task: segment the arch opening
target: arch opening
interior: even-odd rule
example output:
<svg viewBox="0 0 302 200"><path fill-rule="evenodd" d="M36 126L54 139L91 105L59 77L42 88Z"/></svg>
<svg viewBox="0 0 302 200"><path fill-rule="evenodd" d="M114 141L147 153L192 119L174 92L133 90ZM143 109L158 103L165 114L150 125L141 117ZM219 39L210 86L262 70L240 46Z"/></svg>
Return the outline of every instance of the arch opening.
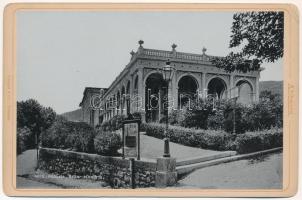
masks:
<svg viewBox="0 0 302 200"><path fill-rule="evenodd" d="M178 85L178 107L182 107L188 103L188 101L190 101L195 100L195 99L197 96L198 84L197 80L193 77L188 75L185 75L179 80Z"/></svg>
<svg viewBox="0 0 302 200"><path fill-rule="evenodd" d="M154 74L150 74L146 80L145 85L146 85L145 92L145 104L146 118L146 122L159 122L161 118L161 117L164 113L162 107L164 97L167 93L162 89L165 84L163 77L161 73L152 73Z"/></svg>
<svg viewBox="0 0 302 200"><path fill-rule="evenodd" d="M241 80L237 82L236 85L237 86L239 87L239 96L237 101L242 104L247 105L251 104L253 101L254 96L253 89L251 85L248 81L244 80Z"/></svg>
<svg viewBox="0 0 302 200"><path fill-rule="evenodd" d="M221 99L225 99L227 96L227 87L225 81L220 78L216 77L216 78L211 79L208 84L207 90L208 92L208 96L210 95L215 98L220 100Z"/></svg>

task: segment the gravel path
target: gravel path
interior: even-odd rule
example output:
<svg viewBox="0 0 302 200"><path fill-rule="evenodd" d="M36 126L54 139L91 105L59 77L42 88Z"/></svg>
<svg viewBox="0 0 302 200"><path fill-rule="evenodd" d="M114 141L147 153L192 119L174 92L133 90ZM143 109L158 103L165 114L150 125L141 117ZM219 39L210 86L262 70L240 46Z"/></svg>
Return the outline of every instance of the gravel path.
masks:
<svg viewBox="0 0 302 200"><path fill-rule="evenodd" d="M171 156L176 158L177 159L184 159L192 157L207 156L211 155L220 154L221 152L222 151L207 150L199 148L190 147L171 142L170 143L170 150ZM142 158L155 159L163 155L164 145L164 144L163 140L145 135L141 134L141 156Z"/></svg>

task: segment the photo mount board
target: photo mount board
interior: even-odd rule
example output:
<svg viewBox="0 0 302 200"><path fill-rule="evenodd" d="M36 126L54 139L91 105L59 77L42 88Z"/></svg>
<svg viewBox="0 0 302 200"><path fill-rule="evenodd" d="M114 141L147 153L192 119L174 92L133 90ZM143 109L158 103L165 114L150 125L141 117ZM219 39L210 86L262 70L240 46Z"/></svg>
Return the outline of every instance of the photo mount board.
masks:
<svg viewBox="0 0 302 200"><path fill-rule="evenodd" d="M114 4L106 3L102 4L94 3L87 4L83 3L76 4L60 3L18 3L7 5L4 12L4 58L3 89L4 91L3 102L3 185L5 194L12 196L109 196L116 197L121 196L160 197L288 197L293 195L297 192L298 172L298 113L299 109L298 102L299 89L298 72L298 43L298 25L299 23L298 10L295 5L289 4L185 4L175 4L171 3L151 4ZM220 11L261 11L265 10L278 11L284 11L285 20L284 51L284 81L283 85L284 93L284 112L283 116L284 120L283 173L283 189L177 189L172 188L160 189L121 189L117 190L111 189L17 189L16 184L16 78L16 14L19 10L42 11L146 11Z"/></svg>

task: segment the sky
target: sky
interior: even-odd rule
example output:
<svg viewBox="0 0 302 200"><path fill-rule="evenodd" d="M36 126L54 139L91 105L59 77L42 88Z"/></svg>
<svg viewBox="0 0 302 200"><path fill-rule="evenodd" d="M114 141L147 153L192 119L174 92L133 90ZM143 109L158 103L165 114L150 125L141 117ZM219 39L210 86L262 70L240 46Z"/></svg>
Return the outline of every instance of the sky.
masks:
<svg viewBox="0 0 302 200"><path fill-rule="evenodd" d="M231 33L232 17L234 13L229 12L119 12L105 11L101 12L49 11L18 11L17 16L17 101L33 98L44 106L50 106L59 114L77 109L82 98L85 87L108 87L119 73L130 61L130 50L137 51L139 39L144 40L144 47L153 49L170 50L173 43L177 44L176 51L201 54L203 46L207 49L206 53L210 55L225 56L231 51L228 47ZM260 81L273 80L283 80L282 58L274 63L265 63L261 66L265 68L261 73Z"/></svg>

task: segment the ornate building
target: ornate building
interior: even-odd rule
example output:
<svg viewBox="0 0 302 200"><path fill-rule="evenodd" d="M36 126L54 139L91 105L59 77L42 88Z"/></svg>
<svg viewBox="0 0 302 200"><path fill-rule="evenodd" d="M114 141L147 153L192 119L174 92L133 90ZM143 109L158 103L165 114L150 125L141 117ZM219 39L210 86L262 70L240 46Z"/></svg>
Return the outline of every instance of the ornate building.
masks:
<svg viewBox="0 0 302 200"><path fill-rule="evenodd" d="M141 112L144 121L159 121L163 112L162 103L167 95L164 91L168 91L169 98L168 103L170 108L176 109L180 108L185 103L187 98L196 95L204 98L210 95L218 99L231 99L231 89L237 86L239 95L237 102L248 104L259 100L259 84L260 70L247 72L248 73L235 72L229 73L214 66L211 61L214 56L207 55L204 47L201 54L183 53L176 50L177 45L173 44L170 51L147 49L142 46L144 42L140 39L137 52L131 52L131 60L116 78L108 88L97 88L99 95L98 102L101 108L98 112L92 111L91 106L82 102L80 105L84 111L83 120L95 125L99 124L109 119L118 114L127 114L127 112ZM173 77L169 85L168 90L162 90L163 82L164 84L161 68L166 65L167 60L170 60L171 64L175 69ZM84 93L83 99L87 99L89 92ZM92 114L88 115L87 110ZM89 119L93 119L92 123Z"/></svg>

